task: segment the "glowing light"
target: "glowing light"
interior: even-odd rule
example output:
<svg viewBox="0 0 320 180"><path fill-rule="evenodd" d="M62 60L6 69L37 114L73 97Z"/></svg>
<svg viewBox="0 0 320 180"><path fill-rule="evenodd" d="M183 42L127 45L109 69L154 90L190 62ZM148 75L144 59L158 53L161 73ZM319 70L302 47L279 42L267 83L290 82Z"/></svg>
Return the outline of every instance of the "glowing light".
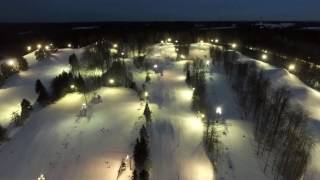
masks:
<svg viewBox="0 0 320 180"><path fill-rule="evenodd" d="M215 39L215 43L219 43L219 39Z"/></svg>
<svg viewBox="0 0 320 180"><path fill-rule="evenodd" d="M162 43L160 44L164 44L164 41L163 40L159 41Z"/></svg>
<svg viewBox="0 0 320 180"><path fill-rule="evenodd" d="M45 50L49 50L50 48L47 44L45 47Z"/></svg>
<svg viewBox="0 0 320 180"><path fill-rule="evenodd" d="M37 46L38 49L41 49L42 47L41 43L40 45L39 43Z"/></svg>
<svg viewBox="0 0 320 180"><path fill-rule="evenodd" d="M172 40L173 39L169 38L168 37L167 42L171 42Z"/></svg>
<svg viewBox="0 0 320 180"><path fill-rule="evenodd" d="M30 51L32 50L32 47L31 46L27 46L27 50Z"/></svg>
<svg viewBox="0 0 320 180"><path fill-rule="evenodd" d="M153 67L154 67L155 70L156 68L157 70L158 66L156 63Z"/></svg>
<svg viewBox="0 0 320 180"><path fill-rule="evenodd" d="M70 43L66 46L69 48L73 47L72 46L72 44Z"/></svg>
<svg viewBox="0 0 320 180"><path fill-rule="evenodd" d="M193 86L192 91L195 91L195 88Z"/></svg>
<svg viewBox="0 0 320 180"><path fill-rule="evenodd" d="M288 67L289 71L294 71L295 69L295 65L294 64L290 64Z"/></svg>
<svg viewBox="0 0 320 180"><path fill-rule="evenodd" d="M118 50L114 48L111 48L110 51L112 54L117 54L118 52Z"/></svg>
<svg viewBox="0 0 320 180"><path fill-rule="evenodd" d="M181 59L185 59L185 55L181 54L180 57Z"/></svg>
<svg viewBox="0 0 320 180"><path fill-rule="evenodd" d="M114 79L109 79L109 84L114 84Z"/></svg>
<svg viewBox="0 0 320 180"><path fill-rule="evenodd" d="M178 52L179 50L180 49L176 48L175 51Z"/></svg>
<svg viewBox="0 0 320 180"><path fill-rule="evenodd" d="M176 40L175 39L175 43L178 43L180 41Z"/></svg>
<svg viewBox="0 0 320 180"><path fill-rule="evenodd" d="M14 60L8 60L7 63L9 66L14 66L15 63Z"/></svg>
<svg viewBox="0 0 320 180"><path fill-rule="evenodd" d="M113 48L117 48L118 46L118 44L113 44Z"/></svg>
<svg viewBox="0 0 320 180"><path fill-rule="evenodd" d="M222 107L218 106L216 109L216 114L221 115L222 113Z"/></svg>
<svg viewBox="0 0 320 180"><path fill-rule="evenodd" d="M237 48L238 45L236 43L232 43L231 47L234 49Z"/></svg>
<svg viewBox="0 0 320 180"><path fill-rule="evenodd" d="M121 54L123 57L125 53L123 52L121 52Z"/></svg>
<svg viewBox="0 0 320 180"><path fill-rule="evenodd" d="M42 174L36 179L41 180L45 180L46 179L44 175L45 174Z"/></svg>
<svg viewBox="0 0 320 180"><path fill-rule="evenodd" d="M201 46L204 42L203 40L200 40L200 41Z"/></svg>
<svg viewBox="0 0 320 180"><path fill-rule="evenodd" d="M201 114L201 118L205 118L205 114Z"/></svg>
<svg viewBox="0 0 320 180"><path fill-rule="evenodd" d="M147 93L146 91L144 94L145 97L148 97L149 95L148 91Z"/></svg>
<svg viewBox="0 0 320 180"><path fill-rule="evenodd" d="M85 103L82 104L82 109L86 109L87 108L87 104Z"/></svg>
<svg viewBox="0 0 320 180"><path fill-rule="evenodd" d="M214 42L214 40L212 39L209 41Z"/></svg>
<svg viewBox="0 0 320 180"><path fill-rule="evenodd" d="M264 60L265 60L269 57L265 54L264 54L260 57Z"/></svg>
<svg viewBox="0 0 320 180"><path fill-rule="evenodd" d="M129 155L127 155L126 158L127 161L129 159Z"/></svg>
<svg viewBox="0 0 320 180"><path fill-rule="evenodd" d="M206 62L206 65L209 65L210 63L210 61L208 59Z"/></svg>
<svg viewBox="0 0 320 180"><path fill-rule="evenodd" d="M71 85L70 86L71 89L75 89L75 85L73 84Z"/></svg>

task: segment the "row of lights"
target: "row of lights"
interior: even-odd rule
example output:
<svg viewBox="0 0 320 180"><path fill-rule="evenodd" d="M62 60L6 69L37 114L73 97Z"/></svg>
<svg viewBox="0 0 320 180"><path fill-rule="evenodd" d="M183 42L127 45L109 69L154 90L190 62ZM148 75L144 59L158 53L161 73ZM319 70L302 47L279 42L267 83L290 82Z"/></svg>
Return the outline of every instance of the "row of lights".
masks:
<svg viewBox="0 0 320 180"><path fill-rule="evenodd" d="M215 112L218 116L221 116L222 114L222 107L221 106L217 106ZM205 114L202 113L200 114L201 118L205 118Z"/></svg>
<svg viewBox="0 0 320 180"><path fill-rule="evenodd" d="M45 45L44 48L46 50L50 50L50 49L53 45L51 42L49 45ZM28 46L26 47L27 51L30 51L28 52L32 51L32 46ZM37 44L36 47L38 49L40 49L44 46L41 44ZM67 45L68 48L71 48L72 46L71 42L70 44L69 42Z"/></svg>
<svg viewBox="0 0 320 180"><path fill-rule="evenodd" d="M173 40L169 37L170 38L167 38L166 42L169 43L173 42L171 41ZM161 40L160 43L163 44L165 43L165 40ZM177 40L173 41L176 43L179 43L179 41Z"/></svg>

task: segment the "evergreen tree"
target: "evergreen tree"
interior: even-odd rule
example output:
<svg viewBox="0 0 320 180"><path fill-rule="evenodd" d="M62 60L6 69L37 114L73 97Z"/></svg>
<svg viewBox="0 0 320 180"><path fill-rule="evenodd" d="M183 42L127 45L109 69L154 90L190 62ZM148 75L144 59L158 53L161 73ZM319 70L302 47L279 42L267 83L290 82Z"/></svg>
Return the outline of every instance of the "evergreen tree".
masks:
<svg viewBox="0 0 320 180"><path fill-rule="evenodd" d="M138 180L138 178L139 180L138 175L136 170L133 171L132 179L130 180Z"/></svg>
<svg viewBox="0 0 320 180"><path fill-rule="evenodd" d="M19 67L20 70L24 71L28 70L29 67L28 64L27 60L23 57L21 57L17 59Z"/></svg>
<svg viewBox="0 0 320 180"><path fill-rule="evenodd" d="M0 88L5 82L5 78L1 72L0 73Z"/></svg>
<svg viewBox="0 0 320 180"><path fill-rule="evenodd" d="M149 172L147 170L143 169L140 173L140 180L149 180Z"/></svg>
<svg viewBox="0 0 320 180"><path fill-rule="evenodd" d="M0 141L8 140L7 139L7 129L3 127L0 125Z"/></svg>
<svg viewBox="0 0 320 180"><path fill-rule="evenodd" d="M29 117L30 113L32 109L31 103L26 99L23 99L20 105L21 105L21 113L20 115L22 120L24 120Z"/></svg>
<svg viewBox="0 0 320 180"><path fill-rule="evenodd" d="M191 85L191 78L190 69L187 69L186 72L186 83L189 85Z"/></svg>
<svg viewBox="0 0 320 180"><path fill-rule="evenodd" d="M62 97L67 93L71 91L70 86L74 79L73 75L71 73L63 72L52 80L51 85L52 96L53 100L56 100Z"/></svg>
<svg viewBox="0 0 320 180"><path fill-rule="evenodd" d="M147 141L148 138L148 135L146 127L145 128L144 124L140 130L140 137L144 137Z"/></svg>
<svg viewBox="0 0 320 180"><path fill-rule="evenodd" d="M151 78L148 72L145 79L145 82L150 82Z"/></svg>
<svg viewBox="0 0 320 180"><path fill-rule="evenodd" d="M4 77L4 78L8 78L13 75L17 73L19 71L13 66L11 66L5 63L4 63L0 65L0 71Z"/></svg>
<svg viewBox="0 0 320 180"><path fill-rule="evenodd" d="M144 111L144 113L143 113L147 122L150 122L151 120L151 111L149 107L148 103L146 103Z"/></svg>
<svg viewBox="0 0 320 180"><path fill-rule="evenodd" d="M72 68L72 72L75 73L75 72L79 73L79 69L80 67L78 59L76 55L74 54L73 54L69 56L69 63Z"/></svg>
<svg viewBox="0 0 320 180"><path fill-rule="evenodd" d="M11 122L15 123L14 124L14 125L19 126L21 126L23 123L23 121L19 113L17 112L13 112L11 115Z"/></svg>
<svg viewBox="0 0 320 180"><path fill-rule="evenodd" d="M50 97L46 89L43 85L41 81L39 79L36 81L35 90L38 95L37 102L41 105L43 106L48 104L49 102L50 104Z"/></svg>

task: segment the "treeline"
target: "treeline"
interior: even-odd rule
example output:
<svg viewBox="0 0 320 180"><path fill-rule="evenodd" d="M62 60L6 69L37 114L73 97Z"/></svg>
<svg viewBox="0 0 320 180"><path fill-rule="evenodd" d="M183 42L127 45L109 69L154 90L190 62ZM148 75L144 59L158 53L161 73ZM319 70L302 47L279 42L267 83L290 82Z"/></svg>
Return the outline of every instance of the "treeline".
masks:
<svg viewBox="0 0 320 180"><path fill-rule="evenodd" d="M287 69L290 64L294 64L295 66L295 70L290 73L292 73L296 75L301 80L306 84L311 87L315 89L320 90L320 66L315 64L316 63L310 63L306 61L299 60L292 57L282 56L278 54L274 54L268 53L268 63L276 67ZM247 55L253 58L257 59L261 59L261 52L259 51L253 51L246 48L244 48L240 51Z"/></svg>
<svg viewBox="0 0 320 180"><path fill-rule="evenodd" d="M212 111L212 107L215 102L209 102L208 99L206 79L206 73L209 67L205 63L203 60L197 59L192 61L194 63L187 63L185 67L186 79L186 83L193 89L193 93L191 105L191 110L195 112L202 121L205 126L203 134L203 144L205 148L208 157L216 170L217 164L223 150L222 144L219 140L219 135L216 129L216 126L218 122L218 118ZM212 93L213 89L210 89L210 93Z"/></svg>
<svg viewBox="0 0 320 180"><path fill-rule="evenodd" d="M263 169L266 174L270 173L274 175L274 179L282 179L289 180L300 179L303 175L310 157L310 149L312 148L313 142L307 128L308 119L305 112L301 108L290 105L290 92L287 87L282 87L275 89L270 86L269 80L264 77L255 64L250 62L244 63L237 61L237 53L233 51L225 51L223 61L225 71L232 81L232 86L237 95L238 102L246 117L253 120L254 124L254 133L257 144L257 149L256 154L264 163Z"/></svg>
<svg viewBox="0 0 320 180"><path fill-rule="evenodd" d="M7 79L12 76L18 73L20 72L18 71L25 71L29 68L27 60L23 57L19 57L15 59L9 59L8 61L1 64L0 65L0 87L5 84L6 79Z"/></svg>
<svg viewBox="0 0 320 180"><path fill-rule="evenodd" d="M150 159L149 142L149 138L147 130L147 128L143 125L141 129L140 130L139 135L140 137L136 139L136 142L134 147L133 156L135 168L132 175L132 180L148 180L150 179L150 175L149 171L150 169Z"/></svg>

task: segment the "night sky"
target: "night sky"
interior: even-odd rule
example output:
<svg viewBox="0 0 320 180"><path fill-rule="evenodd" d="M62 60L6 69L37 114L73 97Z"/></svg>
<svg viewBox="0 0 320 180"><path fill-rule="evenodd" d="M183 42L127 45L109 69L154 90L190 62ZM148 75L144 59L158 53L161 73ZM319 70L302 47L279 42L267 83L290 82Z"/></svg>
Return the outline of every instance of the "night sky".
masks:
<svg viewBox="0 0 320 180"><path fill-rule="evenodd" d="M0 11L0 22L53 22L98 21L215 21L238 20L275 20L279 21L292 20L302 21L307 20L316 21L320 20L320 0L1 0Z"/></svg>

